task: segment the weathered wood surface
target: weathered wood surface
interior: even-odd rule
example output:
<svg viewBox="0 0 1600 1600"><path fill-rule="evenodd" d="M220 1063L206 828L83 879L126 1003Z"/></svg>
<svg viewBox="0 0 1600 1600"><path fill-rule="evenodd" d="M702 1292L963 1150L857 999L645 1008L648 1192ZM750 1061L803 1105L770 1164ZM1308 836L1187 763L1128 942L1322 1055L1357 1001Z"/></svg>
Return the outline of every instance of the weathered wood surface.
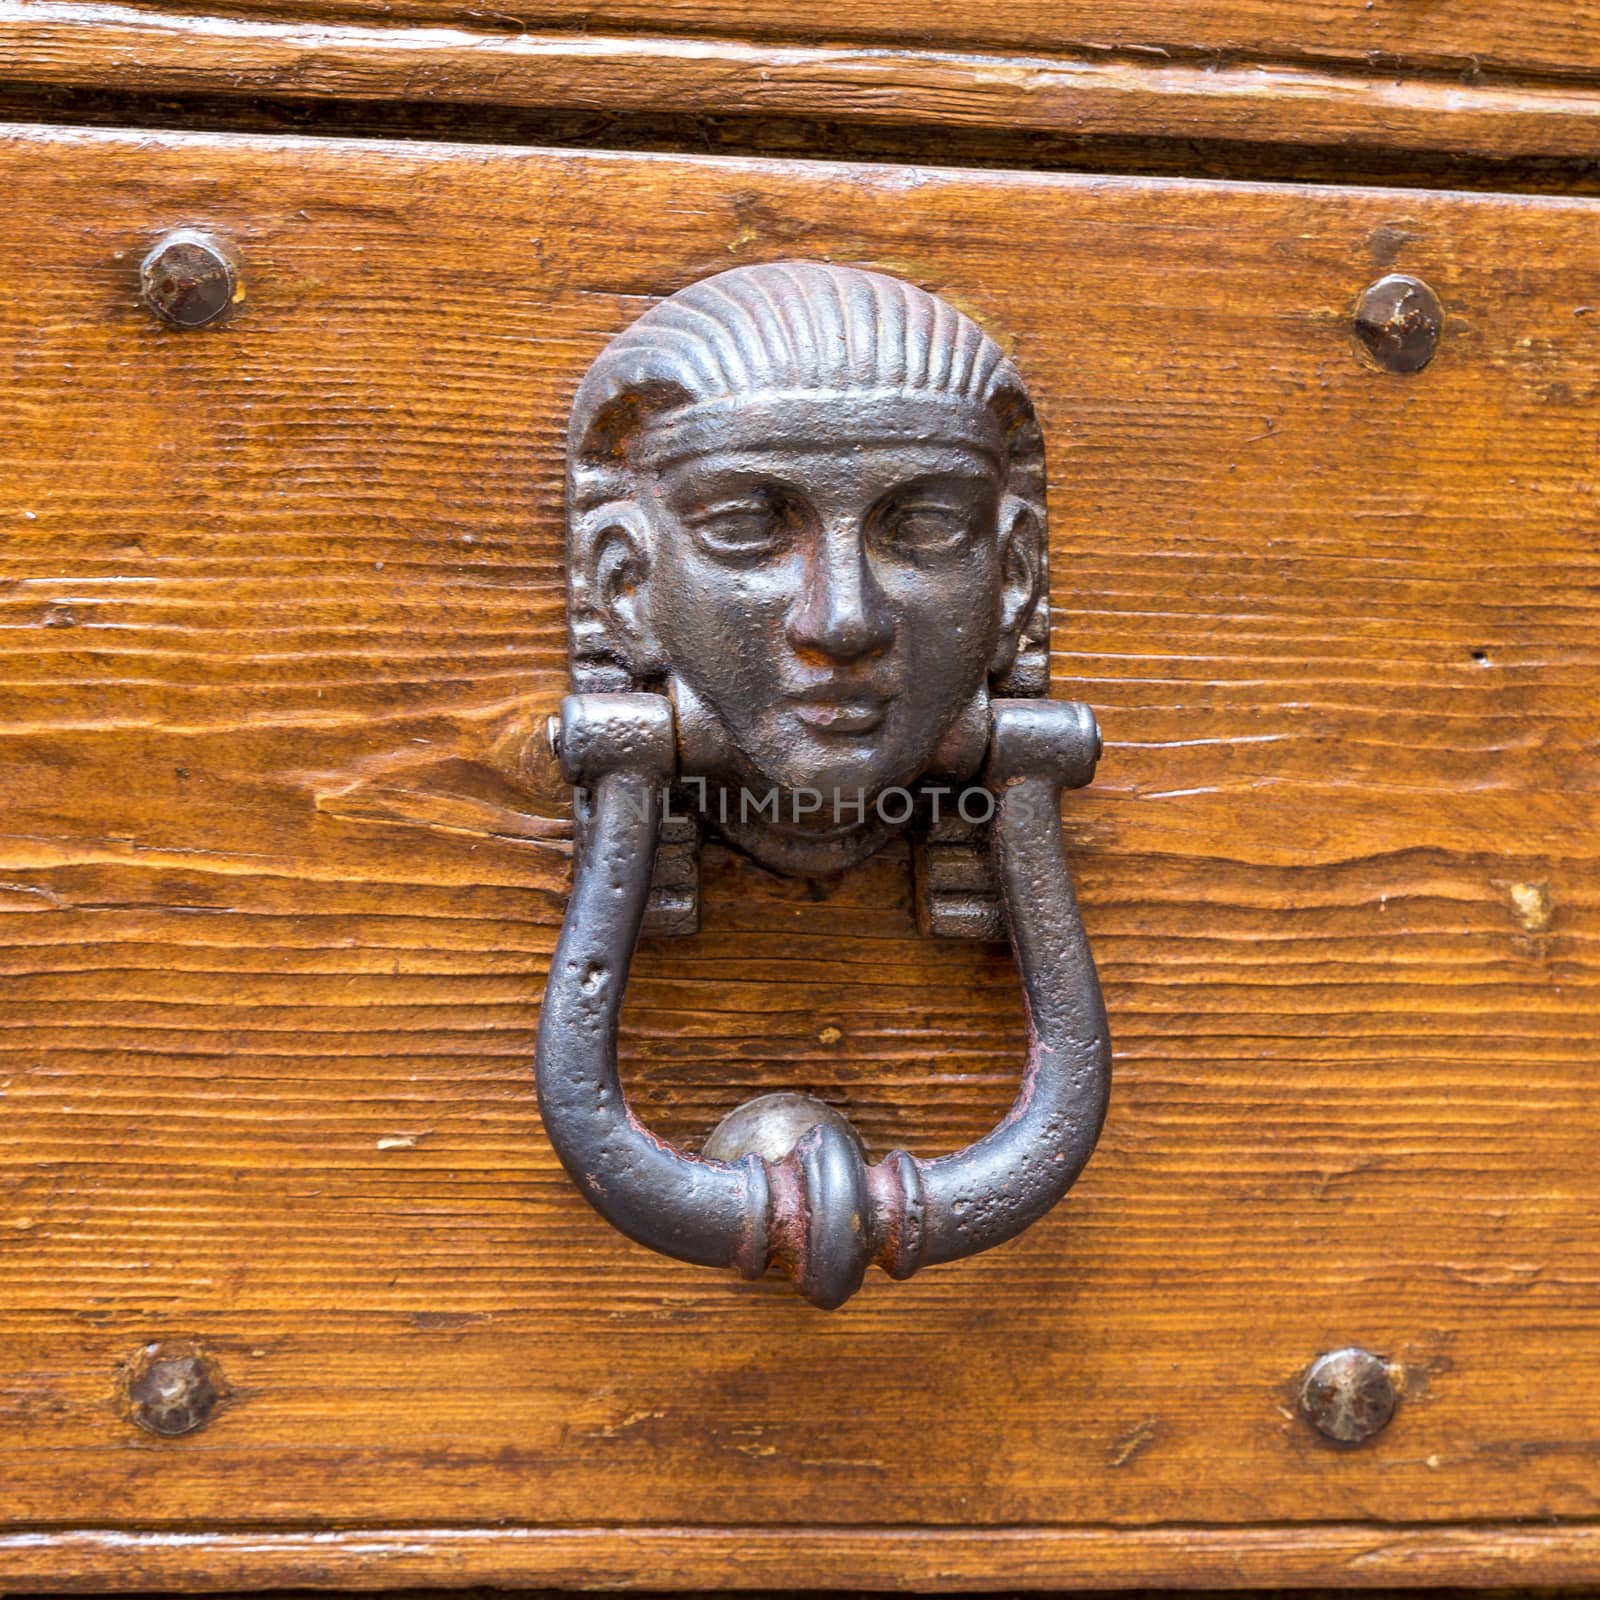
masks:
<svg viewBox="0 0 1600 1600"><path fill-rule="evenodd" d="M322 1532L138 1533L98 1529L62 1535L0 1536L0 1569L33 1592L95 1593L161 1584L188 1590L201 1575L208 1592L254 1593L277 1580L346 1591L386 1591L395 1600L428 1600L472 1575L479 1584L521 1584L533 1573L543 1583L568 1589L629 1587L703 1595L751 1591L783 1600L808 1587L871 1585L872 1590L987 1592L1003 1581L1008 1590L1061 1591L1086 1572L1109 1594L1152 1583L1174 1587L1142 1591L1147 1600L1236 1600L1244 1586L1296 1584L1292 1589L1267 1589L1263 1600L1321 1600L1354 1589L1377 1600L1414 1600L1418 1590L1441 1598L1536 1575L1575 1594L1591 1593L1600 1547L1594 1526L1399 1526L1370 1524L1215 1527L958 1529L954 1528L687 1527L638 1529L621 1538L615 1528L414 1528ZM550 1591L480 1590L491 1600L547 1600ZM268 1599L306 1600L304 1587ZM430 1585L411 1594L392 1591L400 1583Z"/></svg>
<svg viewBox="0 0 1600 1600"><path fill-rule="evenodd" d="M922 46L1077 54L1118 52L1157 60L1201 57L1217 62L1240 56L1411 71L1422 69L1472 76L1497 71L1583 76L1600 70L1600 8L1590 0L1521 0L1514 6L1487 0L1452 0L1448 6L1341 0L997 0L979 9L932 0L856 0L823 9L786 0L502 0L254 0L158 0L159 9L457 23L488 28L566 28L591 33L705 34L782 41L848 40L900 48Z"/></svg>
<svg viewBox="0 0 1600 1600"><path fill-rule="evenodd" d="M312 141L15 131L3 147L0 654L4 1068L0 1072L0 1577L121 1584L362 1576L361 1537L311 1547L301 1529L400 1529L383 1582L582 1575L645 1583L726 1581L755 1525L794 1526L804 1582L1033 1583L1394 1580L1419 1549L1431 1579L1572 1580L1600 1500L1600 1169L1596 1169L1600 834L1595 433L1600 312L1594 203ZM1109 740L1100 778L1066 813L1116 1036L1118 1081L1104 1144L1067 1206L1010 1248L900 1286L879 1278L839 1315L645 1254L586 1211L544 1143L529 1072L537 1000L567 877L564 839L484 763L510 723L561 692L561 426L584 365L650 299L731 263L793 254L860 262L909 276L966 306L1011 345L1037 396L1051 451L1057 691L1095 704ZM982 1131L1011 1097L1022 1032L1005 954L917 937L901 856L824 887L781 882L713 851L703 936L642 951L625 1021L624 1066L646 1116L688 1140L749 1093L798 1086L844 1105L873 1148L949 1149ZM201 335L164 332L136 304L136 261L164 227L204 222L239 241L249 298L233 324ZM1318 1351L1352 1341L1390 1354L1405 1369L1404 1409L1375 1445L1344 1454L1318 1444L1292 1415L1296 1376ZM160 1339L202 1342L234 1391L207 1429L175 1442L136 1433L114 1399L118 1362ZM1358 291L1394 264L1428 278L1451 319L1434 367L1399 380L1354 358L1347 323ZM633 1533L547 1539L544 1528L733 1529L650 1567ZM123 1548L93 1527L237 1534L233 1569L179 1540ZM404 1532L505 1524L524 1533L426 1549Z"/></svg>
<svg viewBox="0 0 1600 1600"><path fill-rule="evenodd" d="M493 32L469 28L178 14L59 0L0 0L0 59L5 83L112 89L124 94L267 97L537 108L623 115L661 114L833 121L854 125L943 128L958 136L997 130L1096 139L1139 137L1354 150L1402 150L1506 158L1590 158L1600 145L1600 90L1561 83L1472 83L1278 65L1023 57L998 53L989 37L978 52L682 37L615 37L577 32Z"/></svg>

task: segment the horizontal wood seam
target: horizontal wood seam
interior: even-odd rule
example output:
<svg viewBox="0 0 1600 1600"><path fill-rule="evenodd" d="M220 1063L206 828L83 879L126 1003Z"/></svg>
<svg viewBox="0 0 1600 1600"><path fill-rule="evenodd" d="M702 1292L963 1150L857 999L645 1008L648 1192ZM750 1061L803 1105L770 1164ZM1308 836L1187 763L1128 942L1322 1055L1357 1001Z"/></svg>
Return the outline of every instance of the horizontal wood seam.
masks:
<svg viewBox="0 0 1600 1600"><path fill-rule="evenodd" d="M463 1520L401 1526L386 1520L333 1519L308 1523L285 1520L209 1522L205 1524L97 1521L0 1523L0 1552L23 1539L84 1537L190 1541L237 1538L349 1537L411 1539L446 1538L627 1538L647 1535L680 1538L846 1538L953 1537L1000 1542L1046 1537L1096 1537L1358 1533L1403 1536L1443 1533L1522 1533L1600 1531L1600 1517L1564 1516L1539 1522L1479 1517L1448 1517L1435 1520L1282 1518L1242 1522L1179 1520L988 1522L979 1524L937 1521L822 1521L739 1523L638 1520L612 1523L495 1521L491 1524ZM1345 1453L1329 1446L1329 1457Z"/></svg>
<svg viewBox="0 0 1600 1600"><path fill-rule="evenodd" d="M9 83L0 75L0 125L71 136L78 130L134 130L155 136L288 135L301 142L418 144L778 160L787 162L911 166L921 169L1176 179L1570 198L1600 193L1600 166L1577 158L1499 159L1376 148L1364 150L1150 136L1119 139L1036 135L1023 142L1002 129L978 130L765 119L757 116L615 115L401 101L347 102L260 96L116 92Z"/></svg>
<svg viewBox="0 0 1600 1600"><path fill-rule="evenodd" d="M0 0L0 59L9 82L139 90L564 108L597 112L764 116L1104 137L1163 136L1519 157L1589 157L1600 144L1600 90L1529 82L1467 85L1420 78L1392 81L1300 67L1160 65L876 47L770 46L710 38L478 32L449 27L287 23L256 18L191 17L61 0Z"/></svg>
<svg viewBox="0 0 1600 1600"><path fill-rule="evenodd" d="M786 163L916 168L920 170L1222 182L1419 193L1438 192L1572 200L1600 195L1600 163L1572 158L1496 159L1383 149L1362 150L1173 138L1083 139L1037 136L1025 143L1001 129L975 133L931 128L878 126L740 117L631 117L395 102L373 103L179 95L129 95L9 85L0 77L0 125L68 137L80 130L133 131L158 137L291 136L299 143L387 143L392 147L439 145L673 157L710 155L729 160L780 160Z"/></svg>

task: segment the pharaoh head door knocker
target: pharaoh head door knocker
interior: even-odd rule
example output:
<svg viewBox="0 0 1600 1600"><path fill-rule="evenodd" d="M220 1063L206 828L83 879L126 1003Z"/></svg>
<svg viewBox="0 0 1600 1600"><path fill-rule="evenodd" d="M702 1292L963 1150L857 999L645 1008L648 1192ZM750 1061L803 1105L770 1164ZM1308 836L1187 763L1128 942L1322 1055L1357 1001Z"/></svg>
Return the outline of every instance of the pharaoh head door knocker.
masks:
<svg viewBox="0 0 1600 1600"><path fill-rule="evenodd" d="M574 686L552 734L564 776L577 787L576 879L548 981L538 1036L538 1092L548 1132L569 1174L603 1216L632 1238L670 1256L758 1275L777 1265L819 1306L841 1305L875 1261L895 1278L1003 1243L1042 1216L1072 1185L1091 1154L1105 1113L1111 1064L1106 1015L1062 848L1060 791L1091 780L1100 746L1088 707L1048 700L1045 463L1034 407L1015 367L989 335L944 301L903 281L864 270L794 261L740 268L688 286L647 312L603 351L577 391L568 444L570 602ZM699 837L705 826L778 873L818 875L850 868L903 829L914 834L922 923L931 934L1010 938L1021 974L1029 1041L1019 1095L999 1127L960 1153L924 1162L900 1150L869 1166L846 1118L803 1096L766 1096L731 1113L697 1156L667 1145L632 1116L618 1077L616 1027L638 934L693 932L697 916Z"/></svg>

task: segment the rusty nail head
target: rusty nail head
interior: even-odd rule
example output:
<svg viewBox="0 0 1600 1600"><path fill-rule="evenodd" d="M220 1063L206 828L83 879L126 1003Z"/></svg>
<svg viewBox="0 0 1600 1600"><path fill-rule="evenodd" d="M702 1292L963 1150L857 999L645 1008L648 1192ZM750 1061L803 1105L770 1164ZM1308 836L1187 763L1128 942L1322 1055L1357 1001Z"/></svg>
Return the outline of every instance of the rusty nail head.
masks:
<svg viewBox="0 0 1600 1600"><path fill-rule="evenodd" d="M237 260L231 251L210 235L186 228L162 236L148 254L141 265L141 289L145 304L170 326L183 329L197 329L217 322L244 298Z"/></svg>
<svg viewBox="0 0 1600 1600"><path fill-rule="evenodd" d="M1383 1430L1394 1414L1398 1397L1388 1364L1367 1350L1351 1347L1324 1354L1316 1360L1305 1375L1301 1392L1301 1409L1307 1420L1322 1436L1342 1444L1360 1444Z"/></svg>
<svg viewBox="0 0 1600 1600"><path fill-rule="evenodd" d="M1354 330L1359 343L1377 365L1387 371L1400 374L1416 373L1426 367L1435 355L1443 328L1443 309L1438 297L1426 283L1405 274L1391 274L1375 282L1362 295L1355 311Z"/></svg>
<svg viewBox="0 0 1600 1600"><path fill-rule="evenodd" d="M194 1432L208 1421L226 1390L217 1364L193 1346L150 1345L135 1354L125 1368L126 1390L131 1417L144 1430L167 1438Z"/></svg>

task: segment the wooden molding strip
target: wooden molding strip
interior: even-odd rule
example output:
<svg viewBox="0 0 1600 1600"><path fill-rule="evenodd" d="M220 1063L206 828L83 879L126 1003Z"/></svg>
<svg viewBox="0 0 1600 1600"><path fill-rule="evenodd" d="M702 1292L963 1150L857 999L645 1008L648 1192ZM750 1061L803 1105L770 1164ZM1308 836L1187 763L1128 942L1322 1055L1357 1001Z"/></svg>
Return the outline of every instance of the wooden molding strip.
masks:
<svg viewBox="0 0 1600 1600"><path fill-rule="evenodd" d="M1450 1586L1573 1585L1591 1580L1600 1566L1600 1527L1593 1525L1310 1525L994 1529L852 1527L499 1528L157 1533L81 1530L0 1535L0 1583L12 1591L255 1590L296 1585L378 1590L409 1585L559 1586L753 1590L809 1587L945 1590L1178 1586Z"/></svg>
<svg viewBox="0 0 1600 1600"><path fill-rule="evenodd" d="M1435 80L1384 79L1280 66L1197 67L858 47L768 46L712 39L541 33L479 33L455 28L297 23L230 17L189 17L116 5L0 0L0 80L148 93L438 102L645 114L745 115L1095 136L1170 138L1519 157L1591 158L1600 155L1600 91L1547 84L1468 86Z"/></svg>

